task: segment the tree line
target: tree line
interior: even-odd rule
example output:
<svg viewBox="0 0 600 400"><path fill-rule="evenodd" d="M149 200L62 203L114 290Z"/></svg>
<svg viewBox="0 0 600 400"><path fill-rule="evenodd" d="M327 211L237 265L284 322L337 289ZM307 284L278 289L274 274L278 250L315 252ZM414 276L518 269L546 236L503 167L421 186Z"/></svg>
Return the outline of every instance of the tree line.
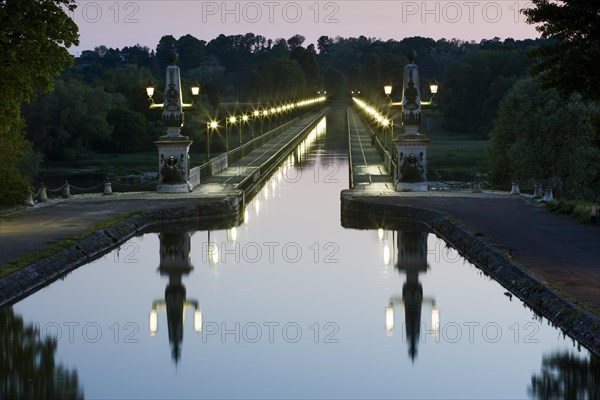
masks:
<svg viewBox="0 0 600 400"><path fill-rule="evenodd" d="M161 95L168 53L174 48L178 53L184 88L195 82L202 84L200 106L188 113L184 134L194 137L197 147L203 149L201 132L205 123L205 115L218 115L221 102L246 102L266 104L276 104L290 99L313 96L325 90L331 98L345 100L351 90L359 90L367 100L377 103L384 100L382 85L391 81L397 89L401 88L403 66L407 61L405 54L411 49L418 51L421 76L438 77L448 94L441 97L445 129L485 138L499 100L517 78L526 74L529 64L524 53L537 41L492 40L479 43L440 40L418 37L385 41L361 36L357 38L319 38L316 48L312 43L304 47L305 38L300 35L273 40L249 33L244 35L219 36L208 42L187 34L177 39L169 35L162 37L155 49L137 45L117 49L101 46L82 52L73 65L55 80L55 90L23 106L27 139L31 141L36 152L50 162L75 160L88 152L134 152L153 148L153 142L162 131L154 111L149 111L144 89L148 80L156 83L158 99ZM473 74L475 69L486 73Z"/></svg>
<svg viewBox="0 0 600 400"><path fill-rule="evenodd" d="M600 53L594 16L598 14L598 5L579 0L549 4L543 0L533 0L533 7L527 16L529 22L538 24L542 39L519 40L495 38L478 42L414 37L398 40L384 40L362 36L349 38L321 36L315 44L306 45L303 35L274 39L251 33L243 35L220 35L207 42L188 34L179 38L164 35L153 49L137 44L120 49L101 46L83 52L73 60L65 48L78 43L77 27L63 10L76 7L75 0L43 0L29 1L3 0L0 4L0 49L5 56L0 72L3 89L0 93L0 123L2 166L0 204L18 203L42 160L69 162L97 152L132 152L153 149L153 142L162 132L158 115L149 110L144 88L149 79L156 83L157 97L161 96L168 53L174 48L178 53L184 88L197 81L201 83L202 95L195 111L186 112L185 134L193 137L196 146L202 146L205 118L223 112L223 104L250 103L273 104L293 98L314 96L319 91L326 91L330 100L347 101L351 91L359 91L367 103L384 104L383 84L391 83L395 89L391 96L399 99L404 65L409 50L416 50L423 92L427 93L427 81L435 77L441 85L438 101L444 129L483 139L491 138L492 175L498 185L510 178L551 174L570 178L583 168L590 173L578 175L576 187L595 188L598 184L598 158L598 70L594 63ZM52 21L39 17L53 9ZM528 167L533 164L540 165L540 173ZM578 195L578 189L567 189L567 193ZM543 123L532 123L536 114Z"/></svg>

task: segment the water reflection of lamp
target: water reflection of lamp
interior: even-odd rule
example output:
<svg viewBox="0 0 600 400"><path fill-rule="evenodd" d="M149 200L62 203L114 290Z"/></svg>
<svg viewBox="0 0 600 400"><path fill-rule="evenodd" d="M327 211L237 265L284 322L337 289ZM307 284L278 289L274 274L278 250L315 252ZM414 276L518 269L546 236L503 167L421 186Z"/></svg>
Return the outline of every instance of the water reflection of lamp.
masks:
<svg viewBox="0 0 600 400"><path fill-rule="evenodd" d="M188 308L194 308L194 329L197 334L202 331L202 314L197 300L186 300L186 290L182 282L182 276L190 273L193 269L190 256L191 242L189 233L172 232L159 234L160 246L160 262L159 271L161 275L168 275L169 279L165 292L165 300L157 300L152 303L149 321L149 327L152 337L158 332L158 309L166 308L169 341L172 347L172 356L177 364L181 354L181 345L183 338L184 315Z"/></svg>
<svg viewBox="0 0 600 400"><path fill-rule="evenodd" d="M219 252L219 247L217 242L211 242L210 236L211 232L209 229L207 232L207 249L206 247L207 254L206 252L208 262L210 265L214 265L218 264L220 255Z"/></svg>
<svg viewBox="0 0 600 400"><path fill-rule="evenodd" d="M406 333L409 345L409 354L414 363L417 352L417 344L420 336L422 304L429 304L431 308L431 314L432 330L436 333L439 329L440 313L435 299L428 297L423 297L423 290L419 278L419 273L427 271L429 267L427 260L427 241L428 233L424 231L399 231L397 240L398 252L398 259L396 265L397 271L406 273L406 281L403 286L402 297L392 297L386 307L385 320L386 332L388 336L392 336L395 323L395 305L402 305L404 309Z"/></svg>
<svg viewBox="0 0 600 400"><path fill-rule="evenodd" d="M233 227L228 230L228 236L229 240L233 242L237 241L237 227Z"/></svg>
<svg viewBox="0 0 600 400"><path fill-rule="evenodd" d="M384 265L388 266L394 254L393 252L394 248L393 239L394 231L392 231L392 250L388 243L388 231L381 228L378 228L377 233L379 242L383 245L383 261Z"/></svg>

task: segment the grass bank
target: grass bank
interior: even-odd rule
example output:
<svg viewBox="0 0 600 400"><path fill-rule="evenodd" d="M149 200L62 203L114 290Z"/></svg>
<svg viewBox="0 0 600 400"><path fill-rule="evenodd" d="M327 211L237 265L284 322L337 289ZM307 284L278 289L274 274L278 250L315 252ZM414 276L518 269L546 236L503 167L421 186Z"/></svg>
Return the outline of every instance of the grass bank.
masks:
<svg viewBox="0 0 600 400"><path fill-rule="evenodd" d="M148 172L156 172L158 159L157 151L147 151L143 152L127 154L117 153L91 153L79 159L59 162L49 162L45 164L41 174L48 176L55 175L86 174L84 173L92 174L96 173L102 175L117 176L121 176L142 174ZM206 160L206 153L190 153L190 159L193 166L199 165Z"/></svg>
<svg viewBox="0 0 600 400"><path fill-rule="evenodd" d="M573 200L553 200L546 203L545 207L549 210L555 213L568 216L582 223L590 223L588 224L598 223L598 209L596 209L596 222L591 221L593 203Z"/></svg>
<svg viewBox="0 0 600 400"><path fill-rule="evenodd" d="M77 242L91 235L95 232L109 227L115 225L120 222L125 220L131 216L141 214L142 210L137 210L108 219L94 226L87 229L75 236L52 244L38 251L34 252L12 261L0 267L0 279L1 279L21 269L42 259L49 257L54 254L71 246Z"/></svg>

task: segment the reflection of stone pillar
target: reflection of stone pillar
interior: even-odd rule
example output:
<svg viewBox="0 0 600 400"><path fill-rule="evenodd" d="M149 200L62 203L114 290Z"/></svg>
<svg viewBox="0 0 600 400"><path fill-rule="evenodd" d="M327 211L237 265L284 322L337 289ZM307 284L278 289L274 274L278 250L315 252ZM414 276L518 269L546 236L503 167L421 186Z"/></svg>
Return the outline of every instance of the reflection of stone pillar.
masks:
<svg viewBox="0 0 600 400"><path fill-rule="evenodd" d="M402 108L402 123L405 129L404 134L398 136L396 140L398 159L398 166L396 186L396 191L415 191L420 192L429 190L426 180L427 174L427 145L429 141L424 135L418 133L418 128L421 121L421 104L418 68L414 61L416 54L412 50L408 56L409 62L404 69Z"/></svg>
<svg viewBox="0 0 600 400"><path fill-rule="evenodd" d="M166 129L166 135L160 137L155 143L158 147L159 165L159 183L156 191L163 193L179 193L191 191L192 186L189 180L189 149L193 141L179 133L183 125L184 119L180 74L180 69L175 64L177 57L176 52L171 52L169 59L170 64L166 71L166 81L162 119Z"/></svg>
<svg viewBox="0 0 600 400"><path fill-rule="evenodd" d="M429 267L427 263L427 244L428 232L399 231L397 244L398 246L398 260L396 265L397 271L405 272L407 278L403 287L402 296L405 312L405 321L406 331L409 347L409 354L412 360L416 359L418 341L420 337L421 313L423 298L423 291L422 286L419 281L419 273L427 271Z"/></svg>
<svg viewBox="0 0 600 400"><path fill-rule="evenodd" d="M421 313L423 298L423 290L421 284L418 282L410 282L408 281L403 285L402 296L404 304L405 314L406 338L407 336L409 347L409 354L412 360L416 359L417 351L417 344L420 337Z"/></svg>
<svg viewBox="0 0 600 400"><path fill-rule="evenodd" d="M170 281L165 291L166 312L167 316L168 332L169 341L172 347L172 356L176 363L179 359L181 354L181 345L183 338L183 322L184 304L186 300L186 289L180 282L174 284Z"/></svg>
<svg viewBox="0 0 600 400"><path fill-rule="evenodd" d="M190 257L191 245L191 238L189 233L159 233L160 247L160 263L159 270L161 275L168 275L169 281L165 291L165 298L169 341L172 347L172 356L176 363L179 359L181 354L181 345L183 338L183 317L186 300L186 290L182 282L182 276L190 273L193 268Z"/></svg>
<svg viewBox="0 0 600 400"><path fill-rule="evenodd" d="M192 271L193 267L191 264L191 237L189 232L166 232L159 234L160 248L160 263L159 270L162 274L166 274L170 275L173 272L177 272L180 274L188 274Z"/></svg>

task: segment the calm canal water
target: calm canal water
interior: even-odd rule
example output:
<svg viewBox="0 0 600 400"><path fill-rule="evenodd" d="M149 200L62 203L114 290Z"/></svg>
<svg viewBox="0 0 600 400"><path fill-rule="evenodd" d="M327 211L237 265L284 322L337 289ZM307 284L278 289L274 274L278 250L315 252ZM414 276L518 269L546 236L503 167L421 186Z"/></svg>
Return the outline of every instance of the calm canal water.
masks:
<svg viewBox="0 0 600 400"><path fill-rule="evenodd" d="M134 238L114 252L75 271L41 291L0 312L2 359L0 390L6 394L15 388L25 392L38 390L48 398L78 394L90 398L526 398L554 393L562 398L566 390L588 399L598 395L599 361L533 313L434 235L418 226L395 226L390 229L344 229L340 222L340 191L348 187L345 129L331 129L344 115L333 114L303 143L247 206L243 225L228 229L153 233Z"/></svg>

